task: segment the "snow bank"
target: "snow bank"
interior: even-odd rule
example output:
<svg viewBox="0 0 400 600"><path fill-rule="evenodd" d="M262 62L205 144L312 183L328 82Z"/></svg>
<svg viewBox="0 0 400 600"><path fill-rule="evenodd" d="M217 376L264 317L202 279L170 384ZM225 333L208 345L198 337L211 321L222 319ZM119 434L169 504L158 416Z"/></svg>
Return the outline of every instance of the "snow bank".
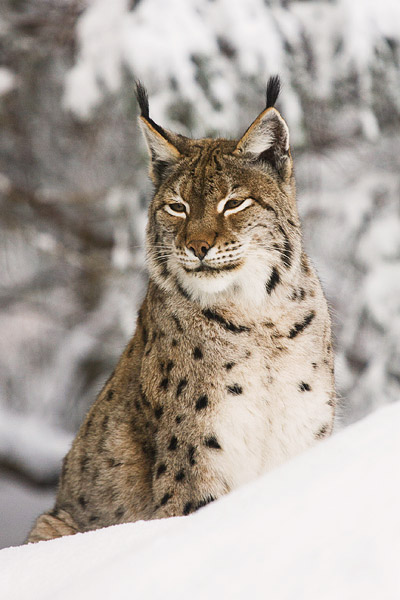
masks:
<svg viewBox="0 0 400 600"><path fill-rule="evenodd" d="M398 462L400 454L400 402L383 409L258 480L188 517L115 526L94 532L17 548L0 551L0 596L9 600L56 598L60 600L74 598L118 599L147 598L155 599L256 598L311 600L398 599L400 595L399 557L400 553L400 514L398 508L400 477Z"/></svg>

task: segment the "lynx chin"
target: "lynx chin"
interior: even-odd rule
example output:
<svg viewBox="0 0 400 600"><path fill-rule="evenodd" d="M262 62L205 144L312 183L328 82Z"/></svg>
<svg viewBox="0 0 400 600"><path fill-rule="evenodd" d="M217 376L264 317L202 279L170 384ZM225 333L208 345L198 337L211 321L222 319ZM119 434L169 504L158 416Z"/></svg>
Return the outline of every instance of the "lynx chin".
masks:
<svg viewBox="0 0 400 600"><path fill-rule="evenodd" d="M150 118L147 92L139 82L136 95L141 109L140 125L149 150L154 193L149 209L146 244L149 279L148 289L138 315L136 331L121 356L116 367L86 417L64 461L55 507L38 518L27 540L35 542L124 522L186 515L273 468L331 434L334 419L335 403L330 317L320 283L302 245L287 124L274 106L281 88L278 76L269 78L265 108L239 140L207 139L193 140L164 129Z"/></svg>

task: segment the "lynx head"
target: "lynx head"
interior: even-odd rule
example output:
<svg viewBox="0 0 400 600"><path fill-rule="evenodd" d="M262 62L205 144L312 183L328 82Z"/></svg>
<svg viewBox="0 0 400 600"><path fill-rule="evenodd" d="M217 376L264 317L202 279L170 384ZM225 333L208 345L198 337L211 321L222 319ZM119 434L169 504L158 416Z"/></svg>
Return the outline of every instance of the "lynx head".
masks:
<svg viewBox="0 0 400 600"><path fill-rule="evenodd" d="M141 111L139 120L151 157L150 175L156 189L150 206L147 233L147 251L150 276L160 285L168 289L173 285L203 305L213 304L220 298L236 292L248 294L253 300L262 301L291 270L294 257L300 253L300 235L296 205L292 160L289 147L289 133L287 125L274 106L280 90L279 77L271 77L268 83L266 107L250 126L239 140L207 139L193 140L160 127L150 118L147 93L141 84L137 83L137 96Z"/></svg>

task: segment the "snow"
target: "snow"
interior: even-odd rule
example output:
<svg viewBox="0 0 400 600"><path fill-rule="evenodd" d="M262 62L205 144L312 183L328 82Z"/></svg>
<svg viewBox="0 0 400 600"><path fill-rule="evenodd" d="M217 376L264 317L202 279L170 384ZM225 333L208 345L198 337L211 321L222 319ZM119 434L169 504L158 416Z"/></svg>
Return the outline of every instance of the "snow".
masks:
<svg viewBox="0 0 400 600"><path fill-rule="evenodd" d="M0 96L5 95L15 87L15 76L10 70L5 67L0 66Z"/></svg>
<svg viewBox="0 0 400 600"><path fill-rule="evenodd" d="M400 597L400 575L398 564L400 553L400 514L398 508L400 481L398 458L400 454L400 402L382 409L268 474L188 517L121 525L57 540L2 550L0 554L0 596L6 600L92 598L99 600L111 598L191 599L216 598L270 598L276 600L353 600L358 598L396 600Z"/></svg>
<svg viewBox="0 0 400 600"><path fill-rule="evenodd" d="M328 100L347 79L357 77L361 100L357 115L366 139L376 139L379 129L373 110L372 73L377 51L385 52L387 40L399 40L400 4L395 0L383 0L379 3L369 0L340 0L335 3L319 2L291 2L289 10L279 2L267 2L263 0L215 0L211 3L200 0L171 0L167 3L153 0L138 3L134 10L130 10L128 0L93 0L79 20L77 29L79 48L76 64L70 69L65 82L64 106L83 120L88 119L107 92L115 93L123 84L122 67L126 67L135 76L144 80L150 91L152 111L163 124L175 128L180 126L171 115L171 100L189 102L192 107L192 134L204 134L204 120L211 130L232 132L232 123L241 123L239 100L246 96L248 83L252 88L256 80L263 86L269 74L279 72L286 85L282 102L285 113L290 119L293 142L300 143L304 141L301 100L298 90L300 78L313 99ZM396 75L388 75L392 89L396 89ZM312 46L304 53L304 38ZM311 73L305 64L307 60L312 63ZM399 106L395 94L392 102Z"/></svg>
<svg viewBox="0 0 400 600"><path fill-rule="evenodd" d="M139 3L134 11L130 11L127 0L94 0L81 17L78 26L79 53L78 59L67 75L65 83L64 106L82 119L89 119L106 92L115 92L122 83L121 69L124 64L136 77L144 80L152 93L152 111L167 125L176 126L168 111L171 99L171 81L175 82L181 99L191 103L196 115L207 115L208 127L228 131L239 116L240 107L231 98L240 88L239 73L248 78L257 78L262 72L262 83L266 81L268 73L279 71L282 75L286 72L283 60L283 44L275 18L281 9L265 10L264 0L249 0L245 3L235 0L221 0L214 2L175 0L165 3L154 0ZM232 51L236 60L220 54L219 47L222 39ZM203 70L202 78L204 85L199 85L199 72ZM194 118L192 126L196 129L198 120ZM268 44L259 42L268 38Z"/></svg>

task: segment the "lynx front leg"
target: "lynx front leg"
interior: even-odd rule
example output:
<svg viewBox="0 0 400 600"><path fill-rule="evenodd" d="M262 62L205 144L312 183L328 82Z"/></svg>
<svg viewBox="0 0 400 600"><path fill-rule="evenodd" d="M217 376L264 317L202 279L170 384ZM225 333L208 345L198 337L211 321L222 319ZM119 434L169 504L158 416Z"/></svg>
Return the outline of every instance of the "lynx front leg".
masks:
<svg viewBox="0 0 400 600"><path fill-rule="evenodd" d="M155 519L176 516L188 515L230 491L229 487L223 474L223 466L218 456L222 449L215 436L204 436L201 431L200 434L189 436L182 434L179 438L175 435L169 435L164 431L159 433L157 459L154 465L153 478L153 496L154 508L151 518Z"/></svg>
<svg viewBox="0 0 400 600"><path fill-rule="evenodd" d="M67 511L54 509L43 514L37 518L36 522L27 539L26 543L36 542L49 540L68 535L72 535L78 532L79 528Z"/></svg>

